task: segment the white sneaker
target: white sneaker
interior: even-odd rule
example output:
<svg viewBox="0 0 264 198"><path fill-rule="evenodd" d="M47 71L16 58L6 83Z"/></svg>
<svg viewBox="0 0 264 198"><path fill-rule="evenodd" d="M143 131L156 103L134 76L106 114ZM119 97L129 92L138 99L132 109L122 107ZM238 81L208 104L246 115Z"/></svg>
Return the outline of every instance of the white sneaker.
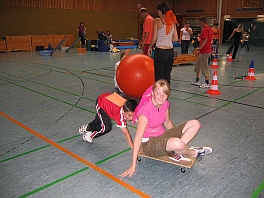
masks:
<svg viewBox="0 0 264 198"><path fill-rule="evenodd" d="M90 131L86 132L86 130L83 134L83 140L87 142L91 142L90 143L92 142L91 134L93 133Z"/></svg>
<svg viewBox="0 0 264 198"><path fill-rule="evenodd" d="M202 84L198 81L199 82L195 81L191 83L192 85L201 86Z"/></svg>
<svg viewBox="0 0 264 198"><path fill-rule="evenodd" d="M85 124L80 127L79 128L79 134L82 135L84 135L82 134L86 131L88 124Z"/></svg>
<svg viewBox="0 0 264 198"><path fill-rule="evenodd" d="M201 88L210 88L210 84L208 84L204 83L199 86Z"/></svg>
<svg viewBox="0 0 264 198"><path fill-rule="evenodd" d="M212 153L212 148L210 147L191 147L188 149L193 150L197 152L197 157L203 155L208 155Z"/></svg>
<svg viewBox="0 0 264 198"><path fill-rule="evenodd" d="M168 157L172 160L178 162L185 162L183 161L187 162L185 161L189 162L192 160L188 158L185 158L181 155L174 153L176 154L172 157Z"/></svg>

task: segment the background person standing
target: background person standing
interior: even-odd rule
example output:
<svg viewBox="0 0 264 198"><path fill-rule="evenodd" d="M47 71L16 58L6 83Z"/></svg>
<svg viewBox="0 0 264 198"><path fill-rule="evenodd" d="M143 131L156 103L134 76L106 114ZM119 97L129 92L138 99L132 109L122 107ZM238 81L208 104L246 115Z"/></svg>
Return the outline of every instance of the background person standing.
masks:
<svg viewBox="0 0 264 198"><path fill-rule="evenodd" d="M218 23L214 23L214 25L212 29L212 44L215 45L215 53L218 54L219 41L220 37L220 28L218 27Z"/></svg>
<svg viewBox="0 0 264 198"><path fill-rule="evenodd" d="M248 31L245 31L244 36L243 34L244 42L243 44L242 42L242 46L241 48L242 50L245 44L247 47L247 51L249 51L249 42L250 36Z"/></svg>
<svg viewBox="0 0 264 198"><path fill-rule="evenodd" d="M199 54L195 67L194 72L196 72L196 80L191 84L199 86L201 88L210 88L209 79L209 74L208 59L211 54L212 50L211 44L212 40L212 32L210 27L208 26L206 17L205 16L201 16L199 19L199 24L201 28L200 41L198 51L197 53ZM205 83L200 84L200 75L201 71L205 78Z"/></svg>
<svg viewBox="0 0 264 198"><path fill-rule="evenodd" d="M111 35L110 31L107 31L105 36L107 41L108 46L109 45L112 44L112 33Z"/></svg>
<svg viewBox="0 0 264 198"><path fill-rule="evenodd" d="M140 10L141 18L142 16L145 20L144 21L143 28L142 45L143 51L142 53L146 55L147 55L148 51L149 45L151 41L153 33L153 23L154 19L150 14L149 16L148 12L146 8L141 8Z"/></svg>
<svg viewBox="0 0 264 198"><path fill-rule="evenodd" d="M80 24L77 28L77 32L79 33L79 37L81 42L81 47L84 48L85 48L86 38L86 28L83 23L84 22L80 22Z"/></svg>
<svg viewBox="0 0 264 198"><path fill-rule="evenodd" d="M234 47L234 50L232 54L232 57L233 61L236 60L236 55L239 45L241 37L242 39L242 45L244 42L244 37L243 39L244 32L243 25L240 23L237 28L234 29L228 40L229 43L231 39L231 45L227 52L226 53L228 56L232 51Z"/></svg>
<svg viewBox="0 0 264 198"><path fill-rule="evenodd" d="M188 22L183 26L185 27L181 28L180 32L180 36L181 50L181 54L188 54L188 50L191 42L190 39L190 37L193 33L192 29L190 27L190 23Z"/></svg>
<svg viewBox="0 0 264 198"><path fill-rule="evenodd" d="M170 8L170 6L165 2L161 2L157 4L157 9L159 17L154 19L153 26L153 35L148 51L148 55L151 56L154 44L156 44L155 48L154 59L155 81L162 79L166 79L169 84L171 79L171 71L173 66L174 58L174 51L172 41L178 41L178 37L176 25L177 23L176 17Z"/></svg>

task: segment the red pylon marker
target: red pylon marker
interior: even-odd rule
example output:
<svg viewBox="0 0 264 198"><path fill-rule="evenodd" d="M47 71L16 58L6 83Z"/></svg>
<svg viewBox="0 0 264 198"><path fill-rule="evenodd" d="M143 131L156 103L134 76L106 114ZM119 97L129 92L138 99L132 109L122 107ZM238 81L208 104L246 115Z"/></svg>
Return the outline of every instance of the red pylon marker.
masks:
<svg viewBox="0 0 264 198"><path fill-rule="evenodd" d="M212 66L211 64L210 68L219 68L218 64L217 63L217 59L215 57L212 62Z"/></svg>
<svg viewBox="0 0 264 198"><path fill-rule="evenodd" d="M218 95L222 93L218 90L218 86L217 73L218 72L214 71L213 77L210 87L210 89L205 93L209 94Z"/></svg>
<svg viewBox="0 0 264 198"><path fill-rule="evenodd" d="M248 76L245 77L246 80L256 80L256 79L254 75L254 60L252 60L248 71Z"/></svg>
<svg viewBox="0 0 264 198"><path fill-rule="evenodd" d="M232 53L230 53L227 57L227 61L231 61L232 62L233 61L232 57Z"/></svg>

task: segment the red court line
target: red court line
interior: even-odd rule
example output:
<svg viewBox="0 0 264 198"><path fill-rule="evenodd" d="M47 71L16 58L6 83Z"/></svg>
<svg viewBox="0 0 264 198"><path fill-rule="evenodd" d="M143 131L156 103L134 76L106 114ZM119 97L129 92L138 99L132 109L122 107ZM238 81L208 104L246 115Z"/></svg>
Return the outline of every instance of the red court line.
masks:
<svg viewBox="0 0 264 198"><path fill-rule="evenodd" d="M11 117L4 113L0 111L0 114L4 117L21 127L34 135L47 142L58 149L64 152L72 157L88 166L98 172L112 180L126 188L131 191L137 194L142 197L152 197L146 194L134 187L123 181L111 174L100 168L94 164L77 155L69 150L63 147L57 143L42 135L30 128Z"/></svg>

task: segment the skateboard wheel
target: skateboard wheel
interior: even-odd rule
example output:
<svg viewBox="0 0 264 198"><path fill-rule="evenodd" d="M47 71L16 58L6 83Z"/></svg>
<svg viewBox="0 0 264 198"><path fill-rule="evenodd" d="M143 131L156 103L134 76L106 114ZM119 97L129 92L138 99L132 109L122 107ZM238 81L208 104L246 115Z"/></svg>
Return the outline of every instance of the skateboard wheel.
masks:
<svg viewBox="0 0 264 198"><path fill-rule="evenodd" d="M140 163L141 159L140 157L139 157L137 157L137 161L139 161Z"/></svg>
<svg viewBox="0 0 264 198"><path fill-rule="evenodd" d="M181 173L186 173L186 168L182 168L180 169Z"/></svg>

